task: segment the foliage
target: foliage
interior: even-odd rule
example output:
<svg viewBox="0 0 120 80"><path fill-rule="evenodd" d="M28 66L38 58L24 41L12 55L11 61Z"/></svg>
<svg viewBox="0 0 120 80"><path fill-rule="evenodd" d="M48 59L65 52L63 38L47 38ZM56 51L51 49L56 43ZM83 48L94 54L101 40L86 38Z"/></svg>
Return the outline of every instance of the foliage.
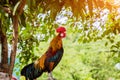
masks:
<svg viewBox="0 0 120 80"><path fill-rule="evenodd" d="M98 15L94 15L94 17L86 19L87 20L83 22L80 20L74 21L74 19L69 19L67 22L67 26L69 26L69 30L73 32L73 33L77 35L75 38L75 40L81 43L81 42L86 43L91 41L95 41L100 40L105 37L109 37L108 38L112 43L114 40L114 35L120 34L119 33L119 23L120 25L119 20L120 18L118 14L119 14L119 11L114 11L110 13L110 11L106 9L102 10L99 14L98 12L94 13Z"/></svg>

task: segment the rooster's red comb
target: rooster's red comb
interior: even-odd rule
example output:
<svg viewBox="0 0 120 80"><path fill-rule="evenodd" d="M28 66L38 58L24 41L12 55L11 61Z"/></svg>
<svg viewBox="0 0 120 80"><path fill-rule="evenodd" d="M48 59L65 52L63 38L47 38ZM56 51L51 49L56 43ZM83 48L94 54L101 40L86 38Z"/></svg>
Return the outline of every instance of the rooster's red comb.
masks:
<svg viewBox="0 0 120 80"><path fill-rule="evenodd" d="M56 31L56 32L60 33L61 32L65 32L67 30L62 26L61 26L57 28Z"/></svg>

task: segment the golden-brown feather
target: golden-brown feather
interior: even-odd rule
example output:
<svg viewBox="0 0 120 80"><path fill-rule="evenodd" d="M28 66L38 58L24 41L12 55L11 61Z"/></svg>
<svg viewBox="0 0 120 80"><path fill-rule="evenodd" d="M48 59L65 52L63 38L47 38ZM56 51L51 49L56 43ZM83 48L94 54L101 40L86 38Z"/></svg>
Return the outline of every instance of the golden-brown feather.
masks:
<svg viewBox="0 0 120 80"><path fill-rule="evenodd" d="M59 35L57 36L51 41L50 46L52 47L53 51L55 51L61 48L62 46L62 40L60 36Z"/></svg>
<svg viewBox="0 0 120 80"><path fill-rule="evenodd" d="M45 68L44 64L46 57L45 53L44 55L43 55L36 61L35 62L35 68L38 68L43 70Z"/></svg>

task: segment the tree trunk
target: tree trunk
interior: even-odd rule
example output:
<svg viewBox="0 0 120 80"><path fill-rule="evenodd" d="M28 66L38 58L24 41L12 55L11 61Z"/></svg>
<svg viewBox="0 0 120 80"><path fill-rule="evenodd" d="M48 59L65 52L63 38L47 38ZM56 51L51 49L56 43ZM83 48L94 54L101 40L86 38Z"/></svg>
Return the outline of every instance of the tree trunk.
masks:
<svg viewBox="0 0 120 80"><path fill-rule="evenodd" d="M7 73L8 73L8 44L7 46L8 43L7 42L6 31L3 31L2 26L2 21L0 19L0 40L2 48L1 49L1 58L0 71Z"/></svg>
<svg viewBox="0 0 120 80"><path fill-rule="evenodd" d="M12 20L13 18L13 35L12 46L10 58L10 64L9 73L10 79L11 79L14 66L16 53L17 48L18 36L18 26L19 22L18 24L19 17L22 13L24 7L26 3L26 0L21 0L19 6L18 5L17 9L15 13L17 14L13 15Z"/></svg>
<svg viewBox="0 0 120 80"><path fill-rule="evenodd" d="M12 74L14 66L16 53L17 49L18 35L18 16L14 15L16 16L13 16L13 35L12 46L10 58L10 63L9 74L11 78L12 76Z"/></svg>

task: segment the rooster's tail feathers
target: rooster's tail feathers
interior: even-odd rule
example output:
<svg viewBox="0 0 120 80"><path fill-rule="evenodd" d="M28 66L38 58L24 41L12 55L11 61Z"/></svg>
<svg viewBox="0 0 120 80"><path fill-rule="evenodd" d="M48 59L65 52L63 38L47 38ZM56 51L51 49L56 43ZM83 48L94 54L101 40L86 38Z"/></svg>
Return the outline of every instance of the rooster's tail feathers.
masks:
<svg viewBox="0 0 120 80"><path fill-rule="evenodd" d="M26 78L26 80L28 79L31 80L35 79L40 76L40 75L44 72L40 69L35 68L34 63L32 63L24 67L21 71L21 76L25 76Z"/></svg>

